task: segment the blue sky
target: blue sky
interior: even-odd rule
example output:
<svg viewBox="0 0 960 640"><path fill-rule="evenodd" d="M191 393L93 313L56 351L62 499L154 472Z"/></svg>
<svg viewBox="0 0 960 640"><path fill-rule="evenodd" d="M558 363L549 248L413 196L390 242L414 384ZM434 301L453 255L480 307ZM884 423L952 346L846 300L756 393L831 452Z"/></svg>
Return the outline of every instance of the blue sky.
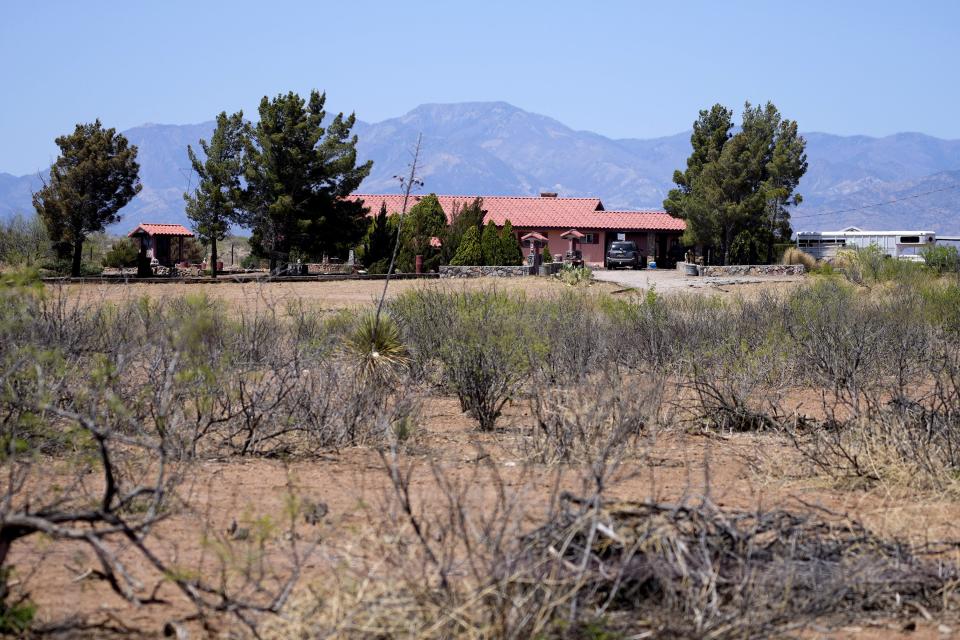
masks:
<svg viewBox="0 0 960 640"><path fill-rule="evenodd" d="M191 123L209 120L220 110L253 112L260 97L290 90L326 89L332 107L356 111L359 118L372 122L399 115L422 103L499 99L611 137L652 137L686 131L700 108L719 102L739 109L744 100L774 102L805 131L877 135L913 130L948 138L960 138L960 90L955 67L960 58L960 2L679 2L566 2L562 1L400 2L191 1L1 0L0 5L0 88L0 171L21 174L41 169L55 157L54 137L96 117L121 130L147 122Z"/></svg>

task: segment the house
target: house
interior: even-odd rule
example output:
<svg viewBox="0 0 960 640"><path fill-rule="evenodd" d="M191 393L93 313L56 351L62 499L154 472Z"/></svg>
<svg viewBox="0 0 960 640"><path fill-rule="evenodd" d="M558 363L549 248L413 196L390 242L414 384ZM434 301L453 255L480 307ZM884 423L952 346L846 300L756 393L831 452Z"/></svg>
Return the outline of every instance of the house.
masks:
<svg viewBox="0 0 960 640"><path fill-rule="evenodd" d="M615 240L633 240L644 256L653 256L660 264L668 264L682 257L681 237L686 223L660 210L630 211L608 211L599 198L558 197L556 193L541 193L540 196L501 196L437 195L438 199L449 220L455 207L467 207L477 196L483 199L483 209L487 212L485 222L492 220L499 227L509 219L518 237L534 232L544 235L552 255L562 255L569 248L569 241L562 236L573 230L580 232L579 246L585 263L594 266L603 265L607 247ZM403 196L394 194L353 194L350 199L363 201L374 216L383 203L391 214L402 210ZM417 195L410 198L408 209L424 196Z"/></svg>
<svg viewBox="0 0 960 640"><path fill-rule="evenodd" d="M146 257L149 265L154 263L169 267L181 260L183 255L183 239L195 237L193 233L183 226L178 224L142 223L129 233L128 237L137 239L139 243L140 255Z"/></svg>

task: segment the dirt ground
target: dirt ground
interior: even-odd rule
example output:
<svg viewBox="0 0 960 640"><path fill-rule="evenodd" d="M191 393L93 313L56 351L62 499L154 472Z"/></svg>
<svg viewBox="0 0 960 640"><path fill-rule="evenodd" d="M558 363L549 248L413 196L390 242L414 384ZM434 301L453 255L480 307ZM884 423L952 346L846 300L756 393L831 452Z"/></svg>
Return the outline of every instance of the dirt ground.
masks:
<svg viewBox="0 0 960 640"><path fill-rule="evenodd" d="M907 495L880 487L869 490L842 489L806 475L787 439L759 434L705 435L675 431L658 435L624 462L609 495L623 500L700 501L705 494L720 507L743 509L826 509L837 517L855 518L879 534L921 542L932 539L960 539L960 503L944 497ZM264 515L282 523L290 486L300 495L326 503L330 511L318 526L297 525L298 536L322 541L306 565L297 593L302 594L312 585L328 582L343 558L363 553L358 544L390 507L390 482L379 454L369 449L356 448L293 461L254 459L207 460L194 466L183 488L199 510L164 522L158 531L161 547L184 570L200 570L214 565L209 539L222 540L232 520L246 522ZM519 430L533 425L528 405L522 402L508 407L499 432L481 435L455 398L435 395L424 398L423 423L403 457L403 464L415 465L412 487L417 505L435 505L438 495L430 464L436 460L450 478L474 487L478 506L492 499L488 476L493 470L530 506L529 521L534 523L558 487L581 492L583 468L539 465L526 460L518 437ZM95 579L96 558L79 545L55 544L36 536L12 549L12 561L38 607L37 621L50 624L79 615L130 631L138 637L160 637L165 622L191 612L185 598L165 583L157 593L171 604L133 608L112 592L105 582ZM381 292L382 281L297 283L189 285L185 284L73 285L68 292L85 303L204 293L237 308L256 303L300 300L323 310L367 305ZM940 638L960 636L937 620L928 620L917 613L915 631L908 632L888 621L874 621L834 630L814 628L801 635L807 638ZM495 281L497 287L534 296L563 290L566 285L537 278ZM490 280L451 281L397 281L391 285L391 296L414 287L489 287ZM131 554L130 571L150 585L160 580ZM736 292L750 294L792 283L740 284ZM597 283L595 290L631 294L617 283Z"/></svg>
<svg viewBox="0 0 960 640"><path fill-rule="evenodd" d="M225 280L219 283L109 283L101 284L89 283L65 285L68 295L84 303L110 302L117 303L139 299L145 296L156 299L188 295L204 295L223 302L236 309L255 305L283 307L286 302L298 301L310 308L328 310L357 307L373 303L383 291L383 280L295 282L238 283ZM612 293L616 295L636 295L652 287L659 293L689 292L699 294L728 296L739 295L750 296L762 291L784 290L797 285L803 278L687 278L672 270L631 272L627 271L597 272L598 279L588 287L590 291ZM494 286L506 292L520 292L531 297L550 295L571 288L556 279L531 277L527 278L485 278L454 280L393 280L389 285L388 298L419 287L465 290L485 289Z"/></svg>
<svg viewBox="0 0 960 640"><path fill-rule="evenodd" d="M946 499L906 497L881 490L845 491L803 475L791 446L781 437L758 435L707 436L672 432L657 437L624 463L608 496L626 500L699 501L705 494L719 507L750 510L782 507L797 510L822 507L838 517L856 518L878 533L922 542L928 539L960 538L960 504ZM313 459L287 462L258 459L208 460L194 467L183 489L199 507L199 514L179 516L163 524L158 533L162 548L187 571L212 566L212 554L204 538L222 538L232 520L246 522L265 515L281 523L291 482L301 496L327 503L330 512L318 527L297 526L304 539L317 535L323 542L305 568L299 592L328 580L338 561L358 554L356 541L373 534L368 527L390 509L390 487L385 466L375 451L356 447ZM529 409L522 403L509 408L501 430L493 434L477 433L474 421L461 413L456 398L437 396L425 398L424 423L402 461L415 466L412 487L417 505L436 504L437 492L429 462L437 460L450 478L479 488L473 498L479 505L492 500L489 472L494 469L530 509L528 520L534 524L557 487L576 493L583 490L581 468L530 464L517 444L517 430L532 423ZM14 548L12 561L22 575L30 566L29 589L39 609L38 621L51 623L78 615L135 630L137 636L159 635L166 620L191 612L184 598L167 584L157 594L171 601L170 606L150 606L134 609L88 572L97 568L96 559L80 545L60 544L53 546L38 538ZM807 637L854 638L947 637L938 621L927 621L918 614L916 632L901 633L887 621L830 631L811 631ZM159 579L131 556L130 570L148 585Z"/></svg>

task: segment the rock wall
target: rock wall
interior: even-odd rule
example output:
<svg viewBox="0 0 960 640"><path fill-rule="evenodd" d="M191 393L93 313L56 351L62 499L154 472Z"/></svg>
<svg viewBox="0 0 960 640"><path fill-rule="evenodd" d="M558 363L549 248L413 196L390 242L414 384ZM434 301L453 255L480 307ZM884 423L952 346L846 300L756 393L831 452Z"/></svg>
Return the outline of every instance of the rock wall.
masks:
<svg viewBox="0 0 960 640"><path fill-rule="evenodd" d="M313 275L316 274L349 274L353 273L354 269L353 265L347 264L319 263L307 263L307 274Z"/></svg>
<svg viewBox="0 0 960 640"><path fill-rule="evenodd" d="M439 267L439 273L441 278L466 278L489 277L499 277L503 278L518 277L532 275L532 268L526 265L516 266L458 266L446 265Z"/></svg>
<svg viewBox="0 0 960 640"><path fill-rule="evenodd" d="M796 276L805 274L805 267L802 265L730 265L728 266L704 266L700 268L700 275L705 276L721 277L738 276Z"/></svg>

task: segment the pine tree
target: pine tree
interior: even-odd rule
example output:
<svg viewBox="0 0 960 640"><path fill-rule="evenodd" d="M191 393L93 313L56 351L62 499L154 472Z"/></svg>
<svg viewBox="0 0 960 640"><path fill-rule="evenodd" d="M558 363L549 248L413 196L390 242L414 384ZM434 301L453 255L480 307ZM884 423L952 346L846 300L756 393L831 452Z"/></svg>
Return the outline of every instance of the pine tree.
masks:
<svg viewBox="0 0 960 640"><path fill-rule="evenodd" d="M366 211L362 203L344 199L371 173L372 161L357 166L356 136L350 136L356 117L338 114L327 127L323 127L325 95L313 90L307 102L293 92L270 99L264 96L259 106L259 122L252 130L245 149L245 177L248 184L244 194L245 224L252 228L251 246L256 255L269 258L272 270L279 260L328 254L343 254L361 239L367 226Z"/></svg>
<svg viewBox="0 0 960 640"><path fill-rule="evenodd" d="M501 245L499 232L494 222L491 219L484 228L481 237L481 245L483 264L496 266L501 264Z"/></svg>
<svg viewBox="0 0 960 640"><path fill-rule="evenodd" d="M185 193L186 212L200 241L211 246L211 273L216 279L218 258L217 243L225 238L232 223L242 220L240 201L242 197L240 180L246 134L248 130L241 111L229 116L223 111L216 118L217 125L209 143L202 139L198 142L204 154L202 161L189 144L187 149L190 162L200 181L193 193Z"/></svg>
<svg viewBox="0 0 960 640"><path fill-rule="evenodd" d="M717 248L723 263L756 261L762 255L764 260L774 260L773 243L790 238L789 212L786 207L798 204L802 198L794 192L807 167L804 139L798 135L796 122L783 119L772 102L758 108L746 103L740 131L732 135L732 112L718 104L709 111L701 111L691 138L693 149L684 172L676 171L673 178L678 187L671 190L663 205L668 212L687 221L686 243L701 243Z"/></svg>
<svg viewBox="0 0 960 640"><path fill-rule="evenodd" d="M483 257L480 233L476 227L470 227L464 234L457 253L451 261L450 265L465 266L478 266L483 264Z"/></svg>
<svg viewBox="0 0 960 640"><path fill-rule="evenodd" d="M71 276L78 277L81 273L83 243L87 235L104 231L106 226L120 220L118 213L141 189L138 176L137 147L129 144L126 138L112 128L104 129L99 119L91 124L78 124L72 134L58 137L55 141L60 148L60 154L50 169L49 182L33 195L33 205L46 226L52 242L62 250L67 247L72 247Z"/></svg>

